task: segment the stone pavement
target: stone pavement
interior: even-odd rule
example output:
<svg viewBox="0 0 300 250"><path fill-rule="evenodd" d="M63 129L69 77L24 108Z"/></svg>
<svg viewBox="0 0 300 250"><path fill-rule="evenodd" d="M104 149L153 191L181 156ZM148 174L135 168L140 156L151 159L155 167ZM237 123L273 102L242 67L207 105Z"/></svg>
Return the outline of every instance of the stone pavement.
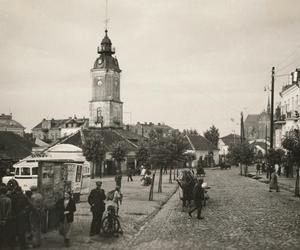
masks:
<svg viewBox="0 0 300 250"><path fill-rule="evenodd" d="M135 236L143 225L156 214L163 205L177 189L178 185L176 181L169 185L169 175L163 175L163 193L157 193L158 177L158 171L156 174L154 188L154 201L148 201L150 186L142 186L140 180L141 176L133 176L133 182L127 182L127 176L123 176L122 183L123 202L120 208L119 214L121 218L121 223L124 233L123 235L118 238L106 238L98 236L89 237L90 224L92 218L89 205L87 202L87 197L81 197L81 202L77 206L77 211L75 214L71 237L72 245L71 249L116 249L121 249L129 243ZM39 249L59 249L63 247L63 240L56 230L43 235L43 246ZM115 184L114 177L106 177L101 179L103 183L102 188L107 192L115 188ZM100 179L91 180L91 188L95 188L95 182Z"/></svg>
<svg viewBox="0 0 300 250"><path fill-rule="evenodd" d="M295 189L295 186L296 178L288 178L281 174L281 176L278 176L278 181L280 189L281 189L294 193ZM269 184L269 180L266 177L266 173L261 174L257 176L256 175L256 167L254 166L250 166L248 170L249 174L249 177L254 178L263 183Z"/></svg>
<svg viewBox="0 0 300 250"><path fill-rule="evenodd" d="M290 193L283 190L279 193L274 192L270 193L266 185L253 179L244 177L239 175L239 169L235 168L229 170L206 170L207 176L204 180L212 187L209 191L210 200L203 211L204 220L197 220L195 213L193 218L189 218L187 212L182 211L181 204L177 192L142 231L139 235L126 249L142 250L165 249L163 250L184 249L210 249L214 250L223 249L284 249L289 250L300 249L300 199L293 197Z"/></svg>

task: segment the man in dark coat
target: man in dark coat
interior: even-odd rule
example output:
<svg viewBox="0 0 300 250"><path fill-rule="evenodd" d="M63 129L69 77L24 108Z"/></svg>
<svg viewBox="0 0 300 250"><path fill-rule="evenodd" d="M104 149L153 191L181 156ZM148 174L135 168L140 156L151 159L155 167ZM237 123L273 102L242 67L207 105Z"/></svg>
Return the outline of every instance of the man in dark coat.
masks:
<svg viewBox="0 0 300 250"><path fill-rule="evenodd" d="M96 188L92 190L90 194L89 193L88 201L91 207L91 211L93 215L92 224L91 222L90 236L97 235L95 234L100 234L101 224L103 214L105 210L105 205L104 201L106 198L105 192L102 188L101 190L102 182L97 180L96 184Z"/></svg>
<svg viewBox="0 0 300 250"><path fill-rule="evenodd" d="M6 247L8 243L12 243L10 242L8 242L9 236L9 221L11 214L11 200L7 195L6 196L7 190L5 186L1 186L0 189L0 249L5 249L5 245Z"/></svg>
<svg viewBox="0 0 300 250"><path fill-rule="evenodd" d="M11 240L15 241L14 240L16 235L17 237L19 242L20 248L22 250L27 248L26 239L26 222L29 215L29 211L30 205L29 201L23 192L21 188L22 187L17 186L14 191L10 194L11 202L12 200L12 222L13 230L15 230Z"/></svg>
<svg viewBox="0 0 300 250"><path fill-rule="evenodd" d="M189 216L192 217L192 213L196 210L198 211L197 216L198 219L202 219L205 218L201 216L202 204L204 200L204 189L202 188L203 180L204 179L199 179L195 186L194 185L193 194L193 198L195 207L188 212Z"/></svg>

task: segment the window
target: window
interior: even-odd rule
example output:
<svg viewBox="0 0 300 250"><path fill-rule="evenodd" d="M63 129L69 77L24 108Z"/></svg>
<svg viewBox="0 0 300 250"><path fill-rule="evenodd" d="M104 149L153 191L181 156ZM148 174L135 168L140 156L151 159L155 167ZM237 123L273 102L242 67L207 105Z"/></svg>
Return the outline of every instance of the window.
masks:
<svg viewBox="0 0 300 250"><path fill-rule="evenodd" d="M20 168L16 168L15 175L19 175L20 173Z"/></svg>
<svg viewBox="0 0 300 250"><path fill-rule="evenodd" d="M22 168L21 169L21 175L28 176L30 175L30 168L28 167L24 167Z"/></svg>
<svg viewBox="0 0 300 250"><path fill-rule="evenodd" d="M32 175L38 175L38 169L39 168L36 167L32 168Z"/></svg>

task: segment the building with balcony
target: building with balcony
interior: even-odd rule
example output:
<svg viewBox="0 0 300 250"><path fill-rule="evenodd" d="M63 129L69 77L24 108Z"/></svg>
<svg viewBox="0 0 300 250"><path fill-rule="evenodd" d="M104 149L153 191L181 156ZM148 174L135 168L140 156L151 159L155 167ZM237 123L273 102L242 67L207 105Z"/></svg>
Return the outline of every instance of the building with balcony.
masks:
<svg viewBox="0 0 300 250"><path fill-rule="evenodd" d="M276 109L275 116L275 148L281 148L282 144L281 143L284 138L288 132L294 129L299 129L300 127L299 115L300 111L300 86L299 88L300 80L300 69L295 69L297 70L291 73L291 74L289 83L283 86L280 94L281 100L280 98L280 103Z"/></svg>

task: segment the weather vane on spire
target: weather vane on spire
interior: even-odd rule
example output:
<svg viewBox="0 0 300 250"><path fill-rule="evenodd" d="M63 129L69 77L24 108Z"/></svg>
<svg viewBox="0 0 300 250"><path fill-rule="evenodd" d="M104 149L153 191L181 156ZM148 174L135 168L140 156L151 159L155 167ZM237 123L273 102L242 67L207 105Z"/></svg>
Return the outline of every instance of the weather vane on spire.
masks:
<svg viewBox="0 0 300 250"><path fill-rule="evenodd" d="M106 6L105 17L106 15L105 22L105 30L107 33L108 23L109 22L108 15L108 0L106 0Z"/></svg>

